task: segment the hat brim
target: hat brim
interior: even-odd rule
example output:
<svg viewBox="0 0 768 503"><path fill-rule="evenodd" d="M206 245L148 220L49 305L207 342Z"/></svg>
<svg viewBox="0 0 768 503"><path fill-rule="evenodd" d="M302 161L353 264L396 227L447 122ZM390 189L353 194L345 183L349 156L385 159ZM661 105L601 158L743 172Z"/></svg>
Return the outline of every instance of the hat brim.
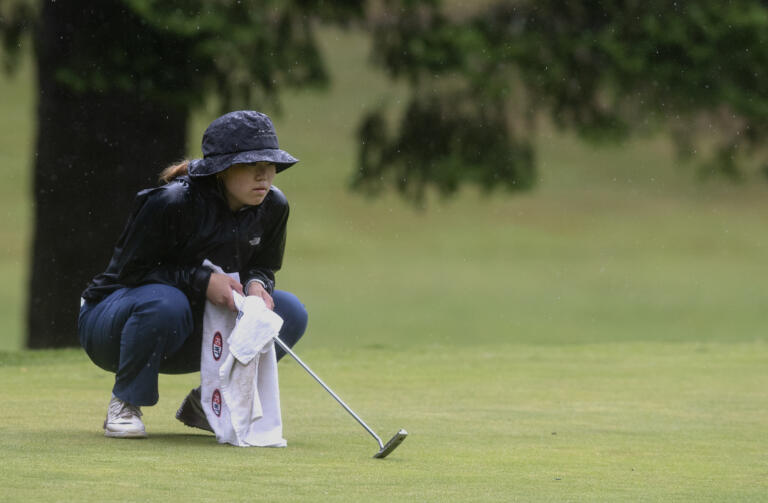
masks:
<svg viewBox="0 0 768 503"><path fill-rule="evenodd" d="M203 159L197 159L190 161L189 168L189 177L196 177L209 176L223 171L235 164L246 164L258 162L267 162L275 164L278 173L300 161L281 149L261 149L234 153L209 156Z"/></svg>

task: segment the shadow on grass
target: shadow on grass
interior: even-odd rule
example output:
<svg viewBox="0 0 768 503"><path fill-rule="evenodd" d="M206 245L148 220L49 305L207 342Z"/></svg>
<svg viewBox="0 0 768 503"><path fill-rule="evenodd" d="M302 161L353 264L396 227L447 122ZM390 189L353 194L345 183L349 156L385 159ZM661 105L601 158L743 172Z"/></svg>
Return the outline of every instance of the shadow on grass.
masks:
<svg viewBox="0 0 768 503"><path fill-rule="evenodd" d="M200 446L214 446L218 445L214 436L209 434L201 433L154 432L150 431L148 438L111 438L104 436L103 430L94 428L86 430L59 430L14 431L5 428L4 435L14 435L16 439L23 443L28 442L44 445L56 444L60 445L67 444L73 447L91 445L98 443L112 447L133 449L149 447Z"/></svg>
<svg viewBox="0 0 768 503"><path fill-rule="evenodd" d="M209 445L213 446L218 445L214 436L211 434L188 432L190 433L162 432L157 433L149 432L149 437L145 439L141 439L138 441L168 445L179 445L183 444L187 445L192 444L198 446Z"/></svg>

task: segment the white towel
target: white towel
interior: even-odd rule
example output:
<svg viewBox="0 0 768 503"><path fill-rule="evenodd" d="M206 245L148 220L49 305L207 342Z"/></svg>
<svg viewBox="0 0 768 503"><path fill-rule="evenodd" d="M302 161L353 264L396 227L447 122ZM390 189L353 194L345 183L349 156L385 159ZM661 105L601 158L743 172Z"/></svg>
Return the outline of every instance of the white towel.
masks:
<svg viewBox="0 0 768 503"><path fill-rule="evenodd" d="M233 291L239 313L235 314L224 307L206 303L203 325L203 344L201 356L201 399L208 421L215 433L218 442L242 446L284 447L288 444L282 436L282 427L276 357L273 340L284 322L278 315L268 309L261 298L253 296L245 298ZM206 260L205 264L218 273L222 270Z"/></svg>

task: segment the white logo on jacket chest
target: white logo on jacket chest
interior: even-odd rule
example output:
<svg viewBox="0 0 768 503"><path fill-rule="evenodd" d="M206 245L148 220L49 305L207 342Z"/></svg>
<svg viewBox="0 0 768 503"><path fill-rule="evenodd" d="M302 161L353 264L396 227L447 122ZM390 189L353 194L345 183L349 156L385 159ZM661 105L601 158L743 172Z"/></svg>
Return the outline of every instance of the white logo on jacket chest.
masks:
<svg viewBox="0 0 768 503"><path fill-rule="evenodd" d="M251 246L256 246L260 244L261 238L260 236L256 236L254 237L248 241Z"/></svg>

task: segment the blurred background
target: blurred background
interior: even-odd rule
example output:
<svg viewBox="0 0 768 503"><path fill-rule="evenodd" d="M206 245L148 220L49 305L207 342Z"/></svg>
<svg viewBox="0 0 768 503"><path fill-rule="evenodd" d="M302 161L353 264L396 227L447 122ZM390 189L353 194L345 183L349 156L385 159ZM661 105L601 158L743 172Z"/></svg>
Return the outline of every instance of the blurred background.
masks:
<svg viewBox="0 0 768 503"><path fill-rule="evenodd" d="M494 344L505 342L553 344L647 340L700 341L750 341L764 338L768 208L763 134L766 130L766 8L759 2L568 2L485 1L472 3L419 1L331 2L163 2L132 0L76 3L3 0L0 8L4 71L0 75L0 243L0 341L4 350L73 345L79 292L105 266L137 190L152 185L162 167L182 157L201 157L200 140L207 123L224 111L248 106L273 115L282 147L302 160L276 180L293 207L286 256L277 284L300 295L310 310L310 347Z"/></svg>

